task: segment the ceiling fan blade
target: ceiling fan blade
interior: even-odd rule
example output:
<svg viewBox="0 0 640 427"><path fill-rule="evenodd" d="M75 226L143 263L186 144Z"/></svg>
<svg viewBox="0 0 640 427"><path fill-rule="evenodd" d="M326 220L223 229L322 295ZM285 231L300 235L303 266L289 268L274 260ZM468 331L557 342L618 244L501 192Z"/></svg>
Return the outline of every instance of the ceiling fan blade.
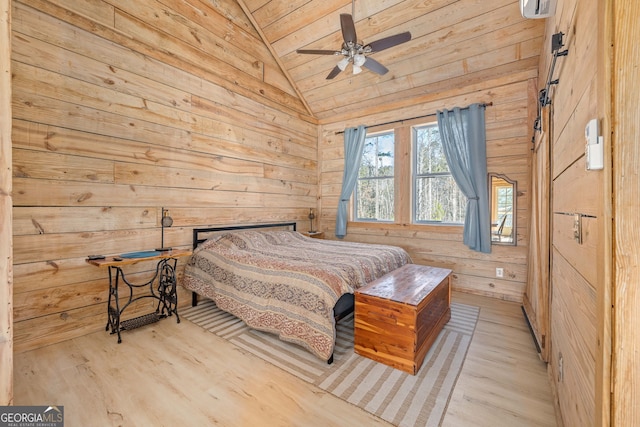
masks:
<svg viewBox="0 0 640 427"><path fill-rule="evenodd" d="M371 52L378 52L392 47L409 41L411 40L411 32L405 32L398 34L380 39L376 41L369 43L367 46L371 48Z"/></svg>
<svg viewBox="0 0 640 427"><path fill-rule="evenodd" d="M367 56L366 60L363 65L366 68L380 75L382 75L386 74L389 70L383 65L377 61Z"/></svg>
<svg viewBox="0 0 640 427"><path fill-rule="evenodd" d="M327 80L335 78L342 70L337 66L334 67L334 68L329 74L326 78Z"/></svg>
<svg viewBox="0 0 640 427"><path fill-rule="evenodd" d="M328 50L310 50L298 49L296 52L299 54L305 54L326 55L340 55L341 53L340 51Z"/></svg>
<svg viewBox="0 0 640 427"><path fill-rule="evenodd" d="M353 20L352 15L348 14L340 14L340 20L343 37L345 44L352 42L353 44L357 43L357 39L354 21Z"/></svg>

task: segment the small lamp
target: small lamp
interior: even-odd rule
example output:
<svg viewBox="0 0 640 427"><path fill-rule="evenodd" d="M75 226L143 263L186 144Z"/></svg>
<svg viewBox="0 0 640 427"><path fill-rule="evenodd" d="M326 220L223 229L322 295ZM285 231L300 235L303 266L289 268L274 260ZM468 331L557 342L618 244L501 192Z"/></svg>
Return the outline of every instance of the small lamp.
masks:
<svg viewBox="0 0 640 427"><path fill-rule="evenodd" d="M169 211L162 207L161 230L161 247L156 249L156 251L161 251L163 252L172 250L172 247L164 247L164 227L171 227L173 223L173 219L169 215Z"/></svg>
<svg viewBox="0 0 640 427"><path fill-rule="evenodd" d="M310 221L310 228L309 233L313 233L317 232L314 230L313 224L313 221L316 217L312 207L310 209L308 217Z"/></svg>

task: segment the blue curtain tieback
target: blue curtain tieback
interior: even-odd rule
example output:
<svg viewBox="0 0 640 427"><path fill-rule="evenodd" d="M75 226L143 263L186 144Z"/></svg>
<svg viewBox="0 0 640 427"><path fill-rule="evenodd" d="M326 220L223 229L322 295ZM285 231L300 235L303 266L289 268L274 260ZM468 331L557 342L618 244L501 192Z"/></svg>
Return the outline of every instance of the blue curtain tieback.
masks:
<svg viewBox="0 0 640 427"><path fill-rule="evenodd" d="M349 199L340 199L340 201L345 202L345 201L349 201Z"/></svg>
<svg viewBox="0 0 640 427"><path fill-rule="evenodd" d="M472 200L479 200L479 197L470 197L467 199Z"/></svg>

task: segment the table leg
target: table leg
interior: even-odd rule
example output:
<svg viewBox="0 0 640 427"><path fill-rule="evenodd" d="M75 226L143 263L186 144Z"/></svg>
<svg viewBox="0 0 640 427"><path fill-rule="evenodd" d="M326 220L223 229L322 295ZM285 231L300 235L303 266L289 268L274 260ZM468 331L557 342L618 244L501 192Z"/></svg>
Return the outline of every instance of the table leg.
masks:
<svg viewBox="0 0 640 427"><path fill-rule="evenodd" d="M180 323L180 319L177 310L177 281L175 273L175 270L177 259L164 259L159 262L158 268L159 272L158 285L158 290L159 300L156 312L161 316L166 317L176 314L177 322Z"/></svg>
<svg viewBox="0 0 640 427"><path fill-rule="evenodd" d="M117 333L118 337L118 343L122 343L120 332L120 311L118 289L120 269L119 267L109 267L109 288L108 311L108 321L106 327L107 332L110 326L111 328L111 334ZM115 277L113 276L115 271Z"/></svg>
<svg viewBox="0 0 640 427"><path fill-rule="evenodd" d="M175 272L177 263L177 258L165 258L158 262L154 276L147 283L137 284L129 282L119 266L109 266L109 277L108 318L105 330L118 335L118 343L122 343L121 330L128 330L156 322L162 318L171 316L175 314L178 323L180 323L177 307L177 281ZM159 300L155 312L122 321L122 313L133 303L144 298L153 298ZM119 286L120 279L127 285L129 292L128 300L121 308L119 297ZM141 288L148 287L149 293L142 295L134 296L134 288ZM154 283L158 280L157 289L154 289Z"/></svg>

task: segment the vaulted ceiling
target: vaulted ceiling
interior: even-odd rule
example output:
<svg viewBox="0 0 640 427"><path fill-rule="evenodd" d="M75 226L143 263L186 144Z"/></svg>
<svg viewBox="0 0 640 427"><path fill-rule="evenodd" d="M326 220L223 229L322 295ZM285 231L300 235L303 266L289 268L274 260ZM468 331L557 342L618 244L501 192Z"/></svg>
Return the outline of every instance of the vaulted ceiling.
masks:
<svg viewBox="0 0 640 427"><path fill-rule="evenodd" d="M310 114L322 121L345 114L356 109L373 113L396 103L454 87L471 86L478 82L498 76L537 68L544 30L544 20L528 20L521 17L518 0L357 0L353 3L347 0L237 0L279 63L291 85L290 90L300 96ZM367 69L355 76L350 66L331 81L325 78L342 57L338 56L297 54L296 49L340 50L343 41L340 24L341 13L353 14L358 40L366 44L382 38L407 31L413 35L410 41L370 55L390 70L386 75L378 75Z"/></svg>

